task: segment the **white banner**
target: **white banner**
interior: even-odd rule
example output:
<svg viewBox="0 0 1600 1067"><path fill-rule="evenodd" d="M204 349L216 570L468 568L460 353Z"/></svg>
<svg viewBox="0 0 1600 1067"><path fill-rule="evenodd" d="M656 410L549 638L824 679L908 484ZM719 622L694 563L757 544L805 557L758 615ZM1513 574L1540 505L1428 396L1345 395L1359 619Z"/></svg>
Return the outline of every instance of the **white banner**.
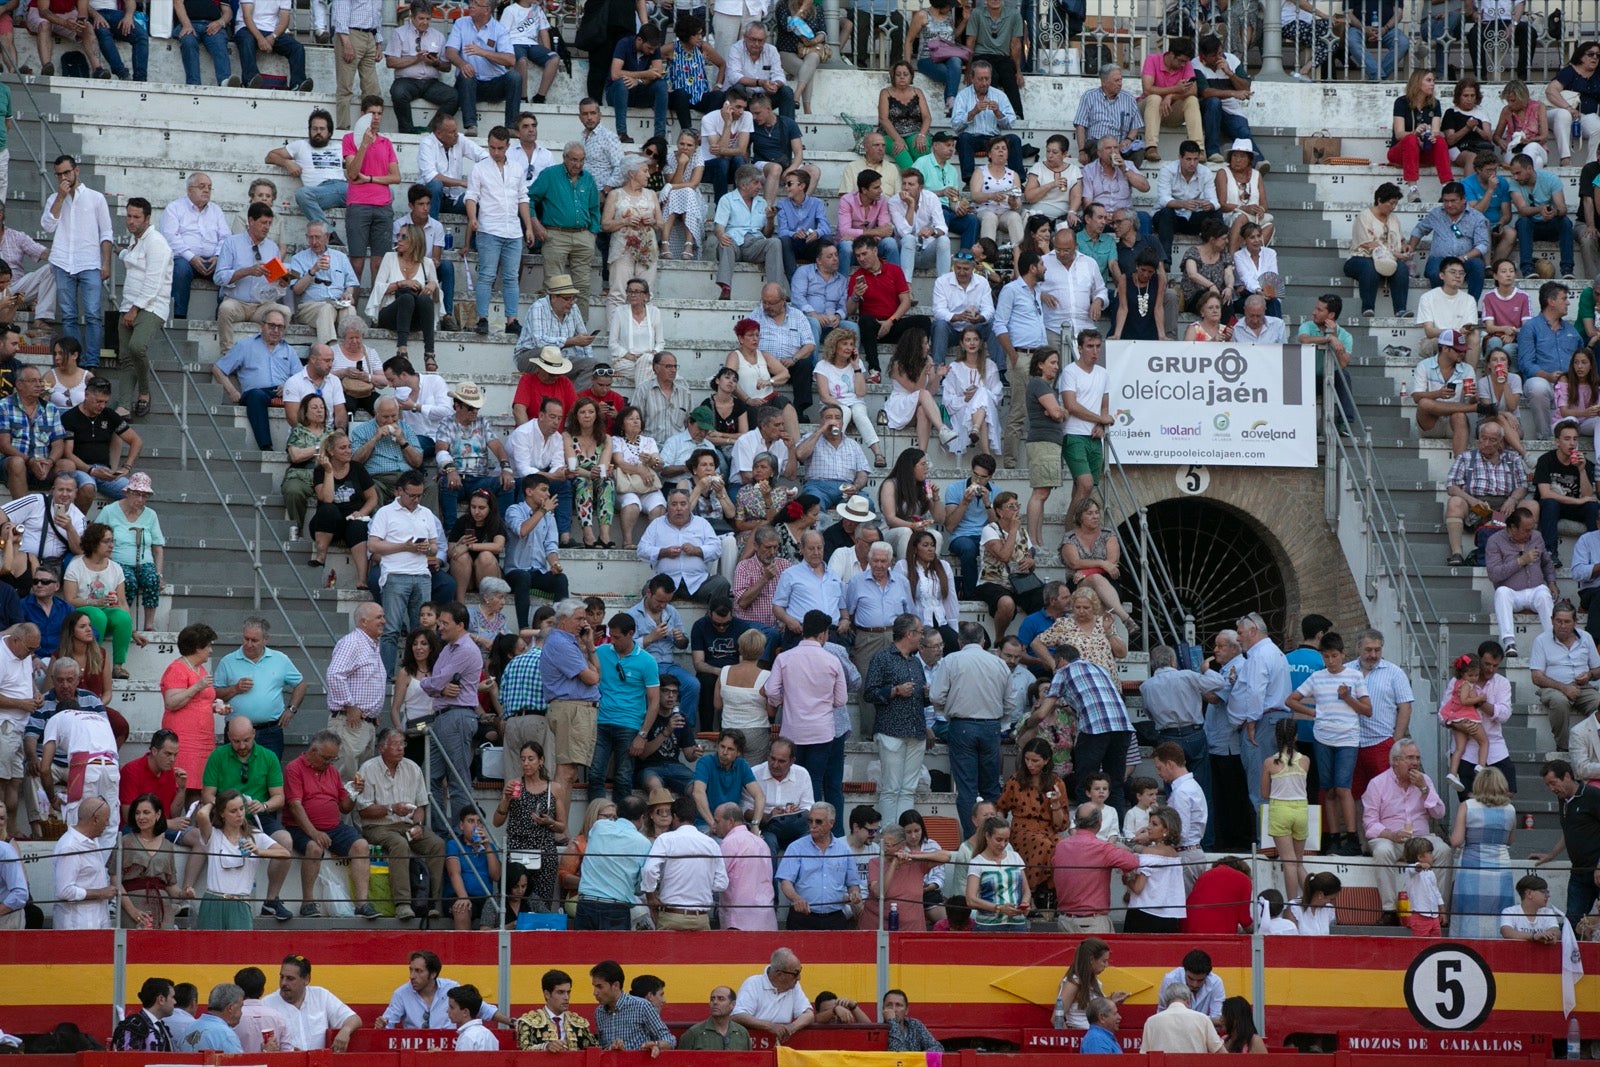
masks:
<svg viewBox="0 0 1600 1067"><path fill-rule="evenodd" d="M1106 344L1112 413L1116 424L1107 430L1121 462L1128 464L1305 467L1317 466L1317 393L1313 346L1139 341L1113 341Z"/></svg>

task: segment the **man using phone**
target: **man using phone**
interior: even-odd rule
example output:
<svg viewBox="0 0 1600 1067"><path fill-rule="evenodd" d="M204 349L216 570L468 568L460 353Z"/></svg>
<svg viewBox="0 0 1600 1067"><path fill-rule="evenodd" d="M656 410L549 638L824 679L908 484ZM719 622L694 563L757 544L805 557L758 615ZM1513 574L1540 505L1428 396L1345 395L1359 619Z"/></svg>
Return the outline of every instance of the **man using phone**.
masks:
<svg viewBox="0 0 1600 1067"><path fill-rule="evenodd" d="M441 639L444 643L431 674L422 681L423 690L433 698L433 711L437 715L431 731L449 764L437 768L434 777L433 821L437 832L446 833L450 814L458 815L472 806L469 780L473 743L477 727L477 687L483 672L482 653L468 630L469 615L466 606L458 602L442 606L438 614ZM448 793L449 807L443 802Z"/></svg>
<svg viewBox="0 0 1600 1067"><path fill-rule="evenodd" d="M108 202L102 194L81 184L78 160L64 153L53 162L56 190L46 203L40 223L44 232L54 236L49 258L55 274L57 302L63 332L83 345L79 364L86 368L98 367L103 338L102 293L104 279L109 276L112 247L112 230ZM85 319L81 327L77 321L80 309Z"/></svg>
<svg viewBox="0 0 1600 1067"><path fill-rule="evenodd" d="M543 647L540 666L546 696L549 701L549 726L554 739L553 754L546 762L557 764L558 779L569 786L577 782L580 767L587 767L593 761L596 733L600 672L594 637L582 598L565 598L555 605L554 625Z"/></svg>
<svg viewBox="0 0 1600 1067"><path fill-rule="evenodd" d="M452 68L443 57L446 42L443 34L431 27L432 6L413 5L408 21L391 31L384 53L385 64L393 73L391 97L400 133L412 134L422 132L414 122L411 105L418 97L436 106L441 114L454 114L457 108L457 91L440 77Z"/></svg>

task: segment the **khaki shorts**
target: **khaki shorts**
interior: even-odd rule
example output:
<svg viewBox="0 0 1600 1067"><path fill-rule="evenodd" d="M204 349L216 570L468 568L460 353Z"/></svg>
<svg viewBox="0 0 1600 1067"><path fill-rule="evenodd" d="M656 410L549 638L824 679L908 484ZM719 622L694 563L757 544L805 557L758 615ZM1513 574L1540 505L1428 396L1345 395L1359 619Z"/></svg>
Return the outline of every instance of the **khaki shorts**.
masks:
<svg viewBox="0 0 1600 1067"><path fill-rule="evenodd" d="M1060 442L1027 442L1025 454L1028 469L1029 483L1032 488L1059 488L1062 484L1062 448Z"/></svg>
<svg viewBox="0 0 1600 1067"><path fill-rule="evenodd" d="M24 778L23 742L24 727L7 719L0 721L0 780L12 780Z"/></svg>
<svg viewBox="0 0 1600 1067"><path fill-rule="evenodd" d="M551 732L555 738L553 762L559 765L568 764L587 767L592 763L596 737L597 705L590 701L552 700L549 705L548 719Z"/></svg>

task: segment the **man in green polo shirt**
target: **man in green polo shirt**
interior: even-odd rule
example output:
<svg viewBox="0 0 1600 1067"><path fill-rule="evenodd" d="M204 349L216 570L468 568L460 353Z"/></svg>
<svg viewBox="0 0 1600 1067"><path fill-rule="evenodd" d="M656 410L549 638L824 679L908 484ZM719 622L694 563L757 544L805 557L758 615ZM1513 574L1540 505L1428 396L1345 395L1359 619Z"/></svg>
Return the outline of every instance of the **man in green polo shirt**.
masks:
<svg viewBox="0 0 1600 1067"><path fill-rule="evenodd" d="M227 744L214 749L208 758L203 773L202 803L212 804L220 792L236 789L244 795L249 824L270 836L286 850L292 851L290 838L281 821L281 815L285 802L282 765L276 755L256 743L256 730L245 715L234 715L228 720L225 732ZM260 911L263 916L288 922L292 915L280 899L281 887L290 869L291 859L269 860L267 898ZM185 843L193 850L184 870L184 886L191 889L205 860L196 829L187 831Z"/></svg>
<svg viewBox="0 0 1600 1067"><path fill-rule="evenodd" d="M562 165L548 167L541 171L529 189L528 199L535 216L532 223L535 239L542 242L546 276L565 274L573 278L580 289L578 308L589 308L590 280L601 217L600 194L595 181L584 168L586 154L582 143L574 141L567 144L562 155Z"/></svg>
<svg viewBox="0 0 1600 1067"><path fill-rule="evenodd" d="M923 175L925 188L939 197L950 233L959 238L959 249L969 249L979 235L979 221L977 213L963 194L968 184L961 180L960 166L955 157L955 135L947 131L939 131L933 135L930 153L919 158L913 164L913 168Z"/></svg>
<svg viewBox="0 0 1600 1067"><path fill-rule="evenodd" d="M246 716L255 727L257 744L273 753L281 763L284 750L284 729L298 710L306 692L307 682L287 655L267 647L269 624L264 618L253 616L245 619L242 628L241 647L218 661L214 676L217 697L231 704L234 714ZM284 696L285 689L293 689L286 704ZM369 753L352 755L365 760Z"/></svg>

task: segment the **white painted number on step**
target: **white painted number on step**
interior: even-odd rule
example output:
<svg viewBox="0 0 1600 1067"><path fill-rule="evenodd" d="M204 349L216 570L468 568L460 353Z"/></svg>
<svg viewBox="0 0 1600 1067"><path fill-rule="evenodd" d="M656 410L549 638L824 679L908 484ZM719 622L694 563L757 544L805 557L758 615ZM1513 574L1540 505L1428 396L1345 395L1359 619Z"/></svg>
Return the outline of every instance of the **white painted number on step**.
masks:
<svg viewBox="0 0 1600 1067"><path fill-rule="evenodd" d="M1480 955L1464 945L1447 943L1435 945L1418 954L1406 972L1404 990L1407 1007L1418 1023L1431 1030L1475 1030L1487 1018L1494 1004L1496 993L1492 971Z"/></svg>

